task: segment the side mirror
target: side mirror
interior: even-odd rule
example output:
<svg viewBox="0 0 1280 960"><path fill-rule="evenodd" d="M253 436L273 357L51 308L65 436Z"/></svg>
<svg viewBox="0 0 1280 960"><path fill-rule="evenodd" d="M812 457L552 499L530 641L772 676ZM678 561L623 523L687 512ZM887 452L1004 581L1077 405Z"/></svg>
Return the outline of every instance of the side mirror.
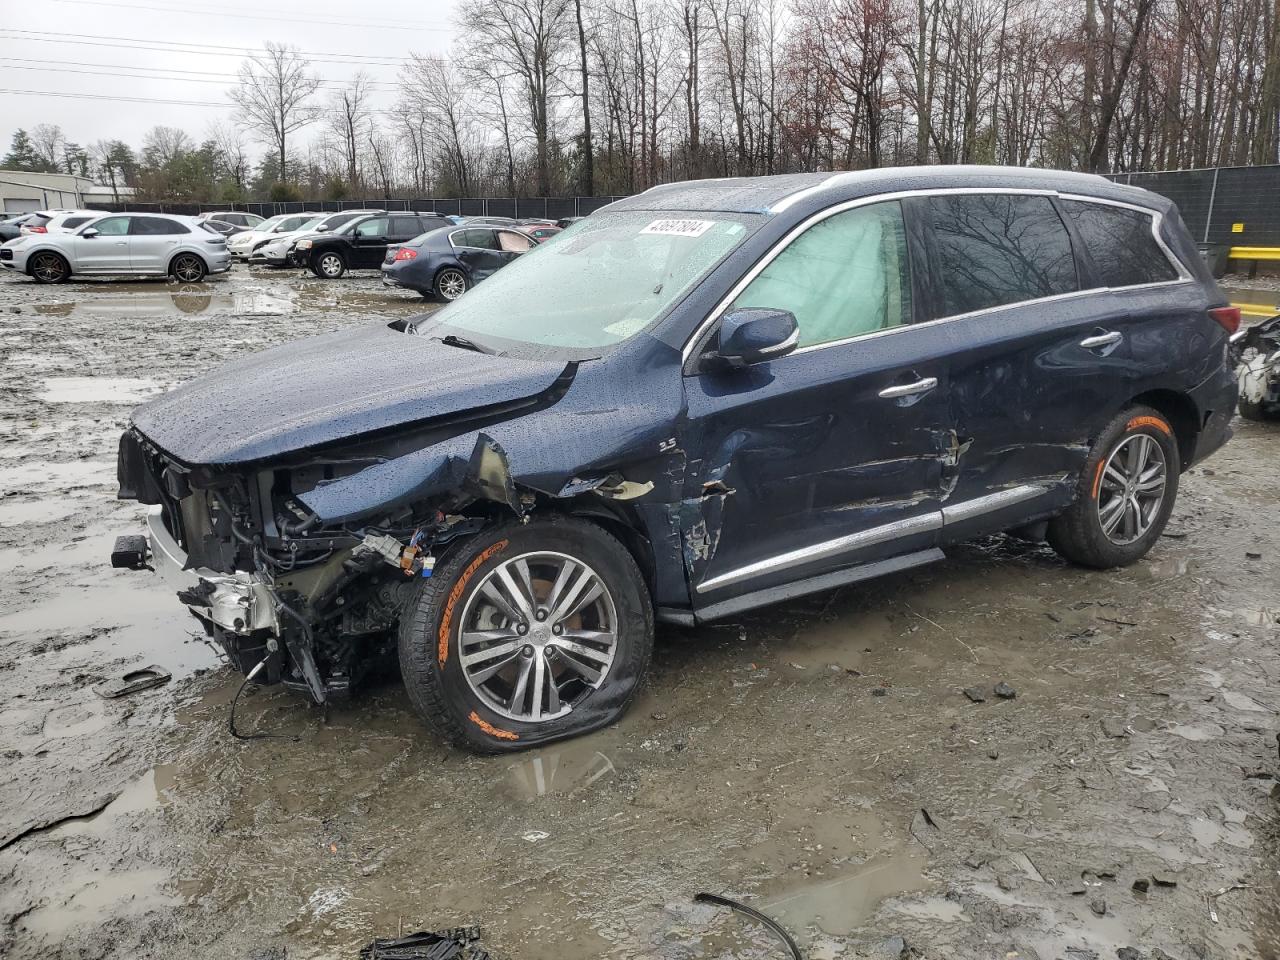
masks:
<svg viewBox="0 0 1280 960"><path fill-rule="evenodd" d="M98 236L100 232L95 228L89 227L80 232L80 236L87 238L92 238Z"/></svg>
<svg viewBox="0 0 1280 960"><path fill-rule="evenodd" d="M721 321L718 337L719 343L718 349L704 358L714 368L737 369L779 358L793 351L799 342L799 331L796 319L790 311L768 308L741 308L726 314Z"/></svg>

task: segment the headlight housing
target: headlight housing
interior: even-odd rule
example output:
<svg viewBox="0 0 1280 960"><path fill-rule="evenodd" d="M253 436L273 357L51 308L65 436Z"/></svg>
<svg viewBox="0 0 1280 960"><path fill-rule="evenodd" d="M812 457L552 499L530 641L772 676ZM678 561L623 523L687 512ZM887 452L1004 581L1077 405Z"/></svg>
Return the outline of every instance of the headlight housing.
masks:
<svg viewBox="0 0 1280 960"><path fill-rule="evenodd" d="M296 250L306 250L311 248L313 244L313 241L309 239L302 239L297 242Z"/></svg>

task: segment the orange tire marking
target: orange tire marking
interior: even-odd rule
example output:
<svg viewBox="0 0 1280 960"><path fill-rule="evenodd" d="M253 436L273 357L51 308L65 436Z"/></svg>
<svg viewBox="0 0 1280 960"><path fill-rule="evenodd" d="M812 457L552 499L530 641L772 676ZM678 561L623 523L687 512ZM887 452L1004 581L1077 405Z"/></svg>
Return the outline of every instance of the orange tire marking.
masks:
<svg viewBox="0 0 1280 960"><path fill-rule="evenodd" d="M1101 482L1106 464L1106 460L1101 460L1098 465L1093 484L1092 497L1096 500L1099 495Z"/></svg>
<svg viewBox="0 0 1280 960"><path fill-rule="evenodd" d="M494 555L500 552L508 545L508 541L504 539L493 544L480 553L464 570L458 581L450 592L441 620L438 633L438 663L442 668L447 661L452 619L455 608L471 579L479 568Z"/></svg>
<svg viewBox="0 0 1280 960"><path fill-rule="evenodd" d="M1158 430L1167 436L1171 436L1171 432L1169 426L1162 420L1158 418L1147 416L1141 416L1131 419L1126 425L1126 430L1132 430L1144 427L1150 427Z"/></svg>
<svg viewBox="0 0 1280 960"><path fill-rule="evenodd" d="M496 738L510 741L514 741L519 739L518 735L514 732L498 728L489 723L482 718L473 710L470 714L468 719L476 725L485 733Z"/></svg>

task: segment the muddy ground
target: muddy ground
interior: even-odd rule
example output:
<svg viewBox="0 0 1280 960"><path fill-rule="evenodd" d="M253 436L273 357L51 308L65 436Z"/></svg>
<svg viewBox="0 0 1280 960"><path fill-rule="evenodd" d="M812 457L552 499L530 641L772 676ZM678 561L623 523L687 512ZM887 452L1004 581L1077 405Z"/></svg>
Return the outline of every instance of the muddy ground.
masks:
<svg viewBox="0 0 1280 960"><path fill-rule="evenodd" d="M299 737L238 743L225 728L238 677L218 662L166 586L148 574L111 571L106 557L115 535L139 530L140 508L114 500L114 448L133 402L237 355L298 336L420 312L422 300L383 290L371 274L332 283L242 268L198 287L101 281L43 288L13 276L0 281L0 953L15 958L350 958L375 935L479 922L495 955L513 960L783 957L771 935L720 908L691 903L700 890L736 896L783 920L809 958L894 957L1089 959L1133 947L1145 958L1280 957L1280 802L1275 799L1280 698L1280 427L1239 422L1230 446L1187 475L1167 536L1146 562L1106 574L1069 567L1045 548L996 537L953 551L946 563L792 603L708 629L661 628L652 680L625 721L593 736L513 757L483 759L442 748L418 723L394 677L323 722L296 696L252 687L241 704L243 726ZM152 662L174 672L170 684L115 701L94 695L97 681ZM1018 696L971 704L961 688L1007 681ZM1232 297L1256 304L1273 294L1258 288Z"/></svg>

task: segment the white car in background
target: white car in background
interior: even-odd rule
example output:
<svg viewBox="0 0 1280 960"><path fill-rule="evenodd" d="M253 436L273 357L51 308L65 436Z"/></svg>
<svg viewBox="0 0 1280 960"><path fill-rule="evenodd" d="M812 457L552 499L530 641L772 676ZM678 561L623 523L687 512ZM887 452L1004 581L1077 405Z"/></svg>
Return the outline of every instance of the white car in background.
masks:
<svg viewBox="0 0 1280 960"><path fill-rule="evenodd" d="M385 213L383 209L359 209L341 211L328 214L296 230L264 243L260 242L256 244L250 258L251 263L268 265L274 267L284 267L297 265L295 255L297 241L305 236L333 231L352 220L371 214Z"/></svg>
<svg viewBox="0 0 1280 960"><path fill-rule="evenodd" d="M140 213L102 215L73 232L50 232L21 236L0 246L0 267L28 275L40 283L61 283L77 275L135 275L170 276L181 282L199 282L208 274L227 271L232 266L224 237L190 217Z"/></svg>
<svg viewBox="0 0 1280 960"><path fill-rule="evenodd" d="M45 232L52 233L72 233L92 220L108 215L109 211L81 210L58 213L44 224Z"/></svg>
<svg viewBox="0 0 1280 960"><path fill-rule="evenodd" d="M37 211L31 214L22 224L20 228L20 235L26 235L36 233L48 233L48 224L55 219L64 215L76 213L76 211L63 208L52 208L45 210Z"/></svg>
<svg viewBox="0 0 1280 960"><path fill-rule="evenodd" d="M265 264L275 266L287 265L285 256L297 237L316 231L325 218L322 214L318 214L294 229L283 233L273 233L256 241L251 247L248 259L249 264ZM284 254L277 255L280 250Z"/></svg>
<svg viewBox="0 0 1280 960"><path fill-rule="evenodd" d="M305 213L278 215L263 222L253 229L233 235L227 242L227 249L234 258L241 260L247 260L256 244L263 240L277 239L279 235L294 231L307 222L323 216L317 212L303 212Z"/></svg>

